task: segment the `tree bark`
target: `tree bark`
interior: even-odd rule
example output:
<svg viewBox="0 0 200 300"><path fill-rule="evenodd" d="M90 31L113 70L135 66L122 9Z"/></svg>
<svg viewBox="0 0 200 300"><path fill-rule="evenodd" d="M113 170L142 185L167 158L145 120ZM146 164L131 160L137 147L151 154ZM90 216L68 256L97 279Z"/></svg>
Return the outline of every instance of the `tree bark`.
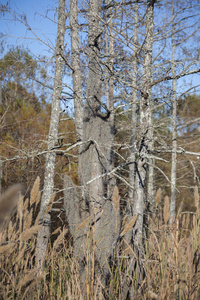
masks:
<svg viewBox="0 0 200 300"><path fill-rule="evenodd" d="M71 63L73 71L73 85L74 101L74 105L75 119L76 129L77 141L82 141L83 131L83 107L82 86L82 78L80 62L80 47L79 34L78 13L78 9L77 4L78 0L71 0L70 3L70 18L71 40ZM78 147L79 152L79 154L81 150L81 146Z"/></svg>
<svg viewBox="0 0 200 300"><path fill-rule="evenodd" d="M43 192L41 200L40 215L40 221L43 225L42 230L38 233L37 246L36 262L38 267L41 269L43 267L47 248L49 236L50 226L50 215L46 213L47 206L51 197L53 193L54 185L54 174L55 166L56 154L54 150L55 145L58 139L58 132L60 112L60 100L62 89L63 63L63 50L64 46L65 26L66 19L65 8L65 0L59 0L58 19L58 26L56 47L55 54L55 64L54 87L52 100L51 115L50 126L49 130L47 150L45 167L45 171Z"/></svg>
<svg viewBox="0 0 200 300"><path fill-rule="evenodd" d="M85 227L81 230L77 230L78 226L82 223L82 221L88 217L88 213L84 205L84 191L85 181L83 170L84 163L82 162L83 158L82 151L84 151L84 147L81 143L78 147L78 168L79 182L80 186L75 186L70 177L66 175L64 181L64 206L66 211L66 215L70 231L73 238L73 252L75 256L79 266L79 271L81 283L82 287L84 285L85 277L86 276L84 259L85 255L84 246L84 240L86 233L87 228ZM74 108L77 142L83 142L83 108L82 85L82 78L80 56L79 26L78 19L78 0L70 0L70 19L71 41L71 59L73 83Z"/></svg>
<svg viewBox="0 0 200 300"><path fill-rule="evenodd" d="M111 124L109 119L110 115L105 116L101 111L101 103L102 93L101 80L102 72L100 56L100 49L101 45L100 40L101 35L100 16L101 1L91 0L90 3L89 21L88 42L88 64L89 70L87 92L87 98L85 103L84 112L83 139L86 145L85 149L82 152L82 173L84 177L86 207L88 207L89 213L93 220L94 234L95 253L97 270L102 281L105 286L109 275L109 270L108 263L113 254L111 250L114 241L117 237L119 233L119 211L116 213L113 203L106 196L108 182L106 182L102 175L109 170L111 159L110 160L111 138ZM113 105L110 101L109 105Z"/></svg>
<svg viewBox="0 0 200 300"><path fill-rule="evenodd" d="M143 233L143 227L144 209L146 201L145 187L145 183L147 171L148 156L150 135L150 129L151 121L150 123L151 109L151 93L152 71L152 59L153 37L153 17L154 1L150 0L147 0L146 19L146 30L145 34L144 55L143 77L142 82L142 93L140 101L140 143L139 147L138 160L136 164L136 186L134 208L134 214L138 215L137 221L134 230L134 247L137 254L138 252L139 262L139 268L142 268L140 258L141 258L143 251L142 243ZM142 275L142 269L141 270L141 277Z"/></svg>
<svg viewBox="0 0 200 300"><path fill-rule="evenodd" d="M170 214L170 223L172 223L175 217L176 199L176 176L177 156L177 126L176 122L177 114L177 108L176 89L177 79L175 78L176 74L175 69L176 65L175 60L175 47L176 49L175 42L175 24L174 19L175 15L174 10L174 1L172 1L172 15L173 19L172 24L172 77L174 78L172 82L172 156L171 177L171 193Z"/></svg>
<svg viewBox="0 0 200 300"><path fill-rule="evenodd" d="M107 54L109 58L109 63L108 61L110 75L109 73L108 77L109 75L109 81L107 84L107 107L110 112L109 120L110 132L110 142L108 145L108 149L110 150L109 161L109 172L113 171L114 165L114 101L113 88L114 84L113 77L113 70L114 58L113 60L114 54L114 47L113 26L113 22L114 21L110 20L108 30L109 41L109 45L107 45L108 51L107 49ZM116 181L114 175L112 175L112 174L108 176L107 181L108 188L107 189L107 196L109 200L112 196L114 187L116 185ZM113 14L112 13L112 9L110 7L109 11L109 15Z"/></svg>
<svg viewBox="0 0 200 300"><path fill-rule="evenodd" d="M130 150L130 162L132 162L129 167L129 182L132 187L133 188L129 188L130 209L132 214L133 214L134 203L135 181L135 173L136 145L137 123L137 112L136 114L137 106L137 91L135 88L137 85L137 54L138 32L138 1L135 2L135 6L134 13L135 11L134 22L134 36L133 41L134 45L133 50L133 64L132 62L133 67L132 84L133 84L132 95L132 99L131 120L131 129Z"/></svg>

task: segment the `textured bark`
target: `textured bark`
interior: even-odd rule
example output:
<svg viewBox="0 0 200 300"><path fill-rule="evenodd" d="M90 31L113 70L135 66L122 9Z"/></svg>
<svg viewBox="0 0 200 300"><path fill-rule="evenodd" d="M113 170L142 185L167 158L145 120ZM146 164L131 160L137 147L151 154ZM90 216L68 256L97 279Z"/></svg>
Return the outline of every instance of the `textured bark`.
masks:
<svg viewBox="0 0 200 300"><path fill-rule="evenodd" d="M134 36L133 41L134 45L133 50L133 64L132 62L133 68L133 77L132 82L133 86L132 95L132 99L131 120L131 129L130 150L130 162L132 162L129 167L129 182L132 187L133 188L129 188L130 209L129 209L131 213L133 213L134 203L135 180L135 162L134 164L136 157L136 141L137 119L137 115L136 111L137 107L137 91L135 88L137 85L137 54L138 32L138 3L136 0L135 5L134 13L135 11L134 22Z"/></svg>
<svg viewBox="0 0 200 300"><path fill-rule="evenodd" d="M134 230L134 246L136 253L137 251L140 258L142 254L142 235L143 229L144 207L146 202L145 187L145 183L147 170L148 154L149 146L150 122L151 110L150 112L151 104L151 94L152 72L152 57L153 35L153 15L154 1L150 0L147 0L146 19L146 30L145 34L144 55L143 77L142 84L142 93L140 103L140 136L139 155L138 160L136 166L136 187L134 209L134 214L138 214L138 218Z"/></svg>
<svg viewBox="0 0 200 300"><path fill-rule="evenodd" d="M51 197L53 193L54 185L54 174L56 154L53 150L58 139L58 131L60 112L60 99L62 88L63 62L62 54L64 46L65 26L66 19L65 10L65 0L59 0L58 21L58 26L56 48L55 53L56 57L55 62L55 67L54 86L51 111L51 116L49 132L47 150L45 167L45 171L43 192L41 200L40 215L40 221L43 225L42 229L38 234L37 245L37 249L36 262L39 268L42 268L45 258L48 243L49 233L50 215L45 213L48 204Z"/></svg>
<svg viewBox="0 0 200 300"><path fill-rule="evenodd" d="M2 166L3 164L0 158L0 195L2 191ZM2 105L2 88L0 85L0 105Z"/></svg>
<svg viewBox="0 0 200 300"><path fill-rule="evenodd" d="M66 212L67 220L71 236L73 237L73 249L74 255L76 259L79 263L79 272L82 285L84 284L85 278L85 262L84 262L86 250L86 246L84 242L88 239L86 238L87 230L87 226L84 226L82 229L78 230L77 229L82 222L88 217L85 207L83 199L81 193L81 187L75 185L72 181L69 176L66 175L64 179L64 207Z"/></svg>
<svg viewBox="0 0 200 300"><path fill-rule="evenodd" d="M2 172L3 174L2 169L3 164L1 158L0 161L0 195L2 192Z"/></svg>
<svg viewBox="0 0 200 300"><path fill-rule="evenodd" d="M83 130L83 105L82 92L81 79L82 77L80 63L80 49L79 34L78 13L77 0L71 0L70 3L70 17L71 39L71 63L73 71L73 85L74 101L74 105L75 119L76 129L77 141L81 141L82 140ZM81 147L79 147L79 154L81 150Z"/></svg>
<svg viewBox="0 0 200 300"><path fill-rule="evenodd" d="M101 142L101 118L100 120L101 112L101 78L100 53L100 12L101 0L100 3L96 0L91 0L89 3L90 8L89 17L88 46L88 55L89 61L88 65L89 69L87 92L87 97L84 108L83 141L88 143L88 144L82 154L83 167L82 174L84 177L84 181L86 200L88 207L99 211L101 208L101 204L104 192L103 182L103 178L101 177L103 169L102 168L98 146ZM87 186L87 181L96 178L92 183Z"/></svg>
<svg viewBox="0 0 200 300"><path fill-rule="evenodd" d="M109 57L109 61L107 62L109 66L109 70L108 77L109 79L106 87L107 89L107 107L110 112L110 115L108 120L109 122L110 130L109 128L110 134L110 142L108 145L109 149L110 147L109 164L109 171L112 171L114 167L114 107L113 86L113 68L114 58L113 60L114 54L114 45L113 28L112 19L109 24L108 33L106 37L107 37L107 49L106 53ZM114 175L112 175L112 174L108 176L107 181L107 196L109 199L112 197L114 186L116 185L116 181ZM112 14L112 10L110 7L109 12L110 16Z"/></svg>
<svg viewBox="0 0 200 300"><path fill-rule="evenodd" d="M176 175L177 155L177 126L176 122L177 114L177 106L176 91L176 87L177 79L175 79L175 74L176 76L175 69L176 65L175 60L175 28L174 15L175 17L174 8L174 1L172 1L172 15L173 19L172 28L172 75L174 79L173 78L172 85L172 94L173 92L172 99L172 156L171 177L171 193L170 214L170 222L174 221L175 216L176 200Z"/></svg>
<svg viewBox="0 0 200 300"><path fill-rule="evenodd" d="M84 250L84 231L85 227L82 231L76 231L76 229L81 222L88 216L87 212L83 206L84 190L81 188L83 184L84 179L82 175L82 170L83 168L81 152L83 150L83 146L79 144L78 149L78 169L80 188L76 187L68 176L65 177L64 184L65 191L64 194L64 202L68 224L69 224L70 233L72 234L73 240L74 254L79 262L79 266L80 278L83 285L85 278L85 272L84 259L85 255ZM70 18L71 40L71 63L73 71L73 83L74 105L75 120L77 141L80 142L83 138L83 109L82 86L82 78L80 62L80 46L79 35L78 12L78 0L70 0Z"/></svg>
<svg viewBox="0 0 200 300"><path fill-rule="evenodd" d="M133 44L134 42L133 51L133 60L132 65L133 69L132 76L132 96L131 119L131 126L130 151L130 156L129 160L131 163L129 166L129 181L131 188L129 186L129 200L127 204L126 213L128 217L127 224L132 218L135 213L134 209L135 199L136 170L135 166L136 156L136 152L137 130L137 91L135 87L137 86L137 55L138 33L138 1L136 0L134 8L134 31ZM123 294L125 299L128 293L133 299L134 295L134 291L133 287L130 287L130 282L126 279L123 284ZM129 230L125 236L125 240L129 243L128 244L134 248L133 240L134 232L134 228L133 230ZM130 253L129 272L132 274L134 267L135 259L133 253ZM125 249L127 246L125 244Z"/></svg>
<svg viewBox="0 0 200 300"><path fill-rule="evenodd" d="M115 224L120 222L115 222L118 217L115 212L114 206L111 200L106 197L107 187L106 176L102 175L109 170L110 166L111 133L110 129L109 116L105 117L101 112L101 78L102 74L100 56L100 38L101 34L100 21L100 15L101 1L91 0L89 4L90 5L89 20L88 45L89 70L87 92L87 97L84 109L83 140L86 145L85 149L81 152L82 160L82 176L85 189L85 197L86 205L93 220L94 231L94 242L96 249L95 254L97 261L99 275L101 275L102 282L105 284L107 279L109 276L108 260L112 255L112 246L115 239L118 235L119 229Z"/></svg>
<svg viewBox="0 0 200 300"><path fill-rule="evenodd" d="M88 143L88 149L82 153L83 159L83 169L82 173L86 183L87 205L94 224L94 237L96 248L96 257L102 272L102 280L105 282L109 275L108 262L105 261L108 260L114 255L111 250L114 242L119 234L119 210L116 214L113 202L104 195L106 191L106 183L107 183L102 175L108 170L109 166L110 149L108 146L110 143L110 127L108 122L97 117L92 119L88 122L84 123L84 141Z"/></svg>

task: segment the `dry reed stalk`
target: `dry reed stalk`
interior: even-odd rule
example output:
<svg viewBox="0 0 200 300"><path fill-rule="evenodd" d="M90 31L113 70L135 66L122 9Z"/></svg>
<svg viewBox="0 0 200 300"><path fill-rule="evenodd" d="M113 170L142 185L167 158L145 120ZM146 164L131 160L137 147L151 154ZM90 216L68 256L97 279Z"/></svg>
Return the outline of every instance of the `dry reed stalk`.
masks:
<svg viewBox="0 0 200 300"><path fill-rule="evenodd" d="M152 231L153 238L155 239L157 245L159 258L160 262L161 262L162 262L162 258L161 248L157 237L156 238L156 234ZM163 275L163 268L162 263L161 264L160 268L161 266L161 272Z"/></svg>
<svg viewBox="0 0 200 300"><path fill-rule="evenodd" d="M179 245L179 234L180 230L179 225L179 220L178 216L175 220L175 234L176 244L175 242L177 249Z"/></svg>
<svg viewBox="0 0 200 300"><path fill-rule="evenodd" d="M125 228L126 224L127 226L128 218L129 218L128 215L125 215L122 220L121 227L124 228Z"/></svg>
<svg viewBox="0 0 200 300"><path fill-rule="evenodd" d="M30 264L32 256L31 251L28 251L25 257L24 266L24 270L28 270L33 268L33 264L32 267Z"/></svg>
<svg viewBox="0 0 200 300"><path fill-rule="evenodd" d="M24 221L24 230L26 230L26 229L31 227L32 222L33 208L31 208L31 209L28 213Z"/></svg>
<svg viewBox="0 0 200 300"><path fill-rule="evenodd" d="M23 242L32 238L34 234L36 234L42 227L42 225L35 225L21 233L19 237L19 239L22 243Z"/></svg>
<svg viewBox="0 0 200 300"><path fill-rule="evenodd" d="M55 230L53 231L51 235L54 235L58 233L59 232L61 232L61 226L59 227Z"/></svg>
<svg viewBox="0 0 200 300"><path fill-rule="evenodd" d="M122 237L131 229L132 229L138 217L138 215L137 215L135 216L134 216L132 220L128 223L120 235L120 237Z"/></svg>
<svg viewBox="0 0 200 300"><path fill-rule="evenodd" d="M34 203L36 203L35 207L37 207L40 202L41 196L41 191L38 191L38 196L37 194L36 202Z"/></svg>
<svg viewBox="0 0 200 300"><path fill-rule="evenodd" d="M0 254L2 254L2 253L6 252L6 254L12 253L15 249L16 243L12 243L14 242L1 246L0 247Z"/></svg>
<svg viewBox="0 0 200 300"><path fill-rule="evenodd" d="M186 221L186 223L185 228L188 229L189 229L190 219L190 214L187 214Z"/></svg>
<svg viewBox="0 0 200 300"><path fill-rule="evenodd" d="M35 218L35 223L33 224L38 225L40 219L40 215L39 213L36 219Z"/></svg>
<svg viewBox="0 0 200 300"><path fill-rule="evenodd" d="M35 181L31 191L30 198L30 206L34 205L32 204L35 203L38 195L40 184L40 177L38 176Z"/></svg>
<svg viewBox="0 0 200 300"><path fill-rule="evenodd" d="M9 221L8 230L8 235L7 233L8 237L9 242L10 241L12 236L14 225L13 227L12 221Z"/></svg>
<svg viewBox="0 0 200 300"><path fill-rule="evenodd" d="M193 215L193 230L196 231L196 215Z"/></svg>
<svg viewBox="0 0 200 300"><path fill-rule="evenodd" d="M86 226L91 218L91 216L87 217L77 228L76 231L80 230L81 229Z"/></svg>
<svg viewBox="0 0 200 300"><path fill-rule="evenodd" d="M128 248L123 249L122 255L126 256L127 255L134 254L132 255L136 258L134 259L137 259L137 255L135 253L133 249L126 240L125 238L124 240L123 240L127 247Z"/></svg>
<svg viewBox="0 0 200 300"><path fill-rule="evenodd" d="M28 217L29 213L29 212L28 208L27 210L23 210L23 220L24 220Z"/></svg>
<svg viewBox="0 0 200 300"><path fill-rule="evenodd" d="M195 186L194 192L195 206L198 211L199 205L199 197L198 186Z"/></svg>
<svg viewBox="0 0 200 300"><path fill-rule="evenodd" d="M53 201L54 201L55 197L55 192L51 197L47 206L45 214L48 214L51 209Z"/></svg>
<svg viewBox="0 0 200 300"><path fill-rule="evenodd" d="M156 299L154 300L159 299L159 296L151 290L149 290L148 292L147 290L148 299Z"/></svg>
<svg viewBox="0 0 200 300"><path fill-rule="evenodd" d="M2 244L5 240L6 239L5 232L1 231L3 232L0 232L0 244Z"/></svg>
<svg viewBox="0 0 200 300"><path fill-rule="evenodd" d="M63 230L57 238L54 243L53 248L54 250L58 249L61 244L64 244L64 240L65 236L68 231L68 230L67 228L63 228Z"/></svg>
<svg viewBox="0 0 200 300"><path fill-rule="evenodd" d="M20 293L23 286L24 286L34 280L37 273L37 270L32 270L21 279L17 287L18 293Z"/></svg>
<svg viewBox="0 0 200 300"><path fill-rule="evenodd" d="M15 264L17 264L20 260L21 262L21 259L25 257L25 253L27 250L28 249L24 248L20 250L19 253L15 259Z"/></svg>
<svg viewBox="0 0 200 300"><path fill-rule="evenodd" d="M22 296L21 300L25 299L29 299L30 297L27 296L27 294L37 283L42 281L47 274L48 273L43 273L39 275L33 280L32 281L28 286ZM39 295L38 298L36 299L39 299Z"/></svg>
<svg viewBox="0 0 200 300"><path fill-rule="evenodd" d="M165 196L164 204L163 213L164 221L166 225L169 220L170 216L170 208L169 197L167 196Z"/></svg>
<svg viewBox="0 0 200 300"><path fill-rule="evenodd" d="M159 188L156 193L155 199L155 203L156 207L157 207L161 199L162 193L162 192L161 188Z"/></svg>
<svg viewBox="0 0 200 300"><path fill-rule="evenodd" d="M182 221L182 228L184 228L185 230L186 226L186 214L183 214Z"/></svg>
<svg viewBox="0 0 200 300"><path fill-rule="evenodd" d="M183 205L183 201L182 201L179 207L177 214L177 218L179 218L182 210Z"/></svg>
<svg viewBox="0 0 200 300"><path fill-rule="evenodd" d="M23 210L24 205L23 201L24 203L24 197L21 195L18 201L17 212L17 218L20 218L20 216Z"/></svg>
<svg viewBox="0 0 200 300"><path fill-rule="evenodd" d="M120 199L119 190L117 186L115 186L113 191L112 200L113 201L116 213L116 215L119 209L119 207Z"/></svg>
<svg viewBox="0 0 200 300"><path fill-rule="evenodd" d="M29 198L25 198L27 199L24 201L23 207L23 211L27 211L29 208Z"/></svg>

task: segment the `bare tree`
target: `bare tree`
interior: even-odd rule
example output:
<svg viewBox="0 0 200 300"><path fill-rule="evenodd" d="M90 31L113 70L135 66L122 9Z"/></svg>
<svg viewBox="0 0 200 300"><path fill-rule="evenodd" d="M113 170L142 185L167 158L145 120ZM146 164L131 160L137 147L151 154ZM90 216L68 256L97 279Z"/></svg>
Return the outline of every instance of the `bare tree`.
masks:
<svg viewBox="0 0 200 300"><path fill-rule="evenodd" d="M107 72L108 74L108 81L106 86L107 90L107 107L110 114L108 121L109 121L110 133L110 142L107 146L110 152L108 159L109 159L109 172L111 172L114 168L114 83L113 76L114 54L114 45L113 26L113 22L112 18L111 18L109 23L107 35L107 44L106 55L108 55L108 59L107 66L109 71ZM108 180L107 184L108 186L107 193L107 197L110 198L112 197L113 189L114 185L115 186L116 182L115 178L113 174L110 174L107 179ZM112 16L112 8L110 8L109 11L109 16Z"/></svg>
<svg viewBox="0 0 200 300"><path fill-rule="evenodd" d="M137 55L138 33L138 1L135 1L135 7L134 14L135 12L134 21L134 35L133 44L134 42L133 49L133 75L132 73L133 79L132 78L133 88L132 93L131 122L131 130L130 151L130 161L131 163L129 167L129 182L131 186L131 188L129 188L129 195L131 210L133 214L134 203L135 181L135 164L136 154L137 132L137 101L137 88L136 90L137 82Z"/></svg>
<svg viewBox="0 0 200 300"><path fill-rule="evenodd" d="M177 105L176 90L177 80L175 77L176 73L175 72L176 65L175 58L175 47L176 49L175 40L175 22L174 18L175 18L174 4L174 0L172 0L172 74L173 78L172 85L172 156L171 177L171 193L170 214L170 219L171 223L173 221L175 217L176 199L176 184L177 154L177 120L176 122L177 116Z"/></svg>
<svg viewBox="0 0 200 300"><path fill-rule="evenodd" d="M81 141L82 140L83 130L83 107L82 86L82 76L80 62L80 48L79 33L78 12L77 0L71 0L70 3L70 18L71 40L71 54L73 81L74 104L75 119L76 127L77 141ZM81 151L79 146L79 152Z"/></svg>
<svg viewBox="0 0 200 300"><path fill-rule="evenodd" d="M54 186L54 175L56 155L55 151L56 143L58 139L58 131L60 112L60 101L62 89L63 63L63 52L64 46L65 26L66 19L65 8L65 0L59 0L58 17L58 22L57 39L55 53L55 66L54 85L52 101L50 125L48 139L46 159L43 192L41 201L40 214L40 221L43 225L41 230L38 234L37 245L37 250L36 261L39 268L43 268L48 243L50 226L50 215L46 213L47 207L51 198L53 194Z"/></svg>
<svg viewBox="0 0 200 300"><path fill-rule="evenodd" d="M154 27L153 18L154 1L150 0L147 0L146 15L146 22L145 26L146 28L145 32L144 53L143 77L142 80L142 90L140 102L140 134L139 132L140 142L138 152L138 160L136 163L136 181L135 186L136 186L134 206L134 214L139 215L134 229L134 247L141 257L142 253L142 239L144 211L146 200L145 187L145 183L147 171L148 156L150 136L151 116L151 97L152 93L151 89L152 77L152 59L153 37L153 31Z"/></svg>

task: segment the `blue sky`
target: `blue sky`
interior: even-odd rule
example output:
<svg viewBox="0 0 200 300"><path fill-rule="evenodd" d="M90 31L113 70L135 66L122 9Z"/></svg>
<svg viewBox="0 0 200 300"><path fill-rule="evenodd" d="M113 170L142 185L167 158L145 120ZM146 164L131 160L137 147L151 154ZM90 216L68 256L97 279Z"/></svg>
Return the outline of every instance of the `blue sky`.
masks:
<svg viewBox="0 0 200 300"><path fill-rule="evenodd" d="M55 47L56 40L57 26L57 15L56 11L58 7L58 0L36 0L32 1L24 0L9 0L11 1L2 0L1 4L5 5L8 1L11 10L16 11L18 15L21 14L21 15L25 14L27 16L27 20L31 28L36 34L39 38L51 47ZM22 45L30 50L32 54L37 56L42 55L47 57L51 57L53 53L53 50L43 43L38 41L38 40L31 31L27 29L24 25L17 21L13 21L13 17L8 14L4 16L0 16L0 33L4 34L6 35L5 40L6 41L5 48L5 52L7 52L10 46L17 46ZM196 74L180 80L178 82L180 92L185 89L189 86L191 80L194 86L200 83L200 75ZM199 88L197 88L196 92L199 93ZM66 40L68 36L66 33Z"/></svg>
<svg viewBox="0 0 200 300"><path fill-rule="evenodd" d="M10 0L9 3L10 8L18 14L24 14L27 16L27 20L31 28L37 35L43 41L51 46L55 45L57 25L57 17L56 10L58 6L58 0L36 0L32 1L22 0ZM49 56L48 52L49 48L45 45L38 41L34 35L22 24L16 21L12 21L13 17L8 14L0 17L0 32L6 35L6 42L5 53L8 49L10 45L15 46L22 45L26 48L27 46L35 55L45 55ZM8 2L4 0L0 2L4 5ZM52 21L46 18L46 15L53 20Z"/></svg>
<svg viewBox="0 0 200 300"><path fill-rule="evenodd" d="M11 46L14 47L21 46L29 49L33 57L40 59L44 55L47 59L47 61L52 58L54 48L56 43L57 25L57 18L58 0L36 0L32 1L22 0L9 0L9 7L19 15L26 15L28 23L32 30L37 36L37 37L23 24L18 21L14 21L12 16L9 14L5 14L4 16L0 16L0 33L5 35L5 43L4 52L0 56L1 58L7 52ZM50 77L48 83L52 85L53 75L51 69L47 71ZM71 77L64 79L70 86L71 82ZM47 101L51 101L51 91L48 95ZM68 104L69 110L73 110L71 102ZM0 4L6 5L7 1L3 0ZM43 42L39 41L38 38L42 40Z"/></svg>

